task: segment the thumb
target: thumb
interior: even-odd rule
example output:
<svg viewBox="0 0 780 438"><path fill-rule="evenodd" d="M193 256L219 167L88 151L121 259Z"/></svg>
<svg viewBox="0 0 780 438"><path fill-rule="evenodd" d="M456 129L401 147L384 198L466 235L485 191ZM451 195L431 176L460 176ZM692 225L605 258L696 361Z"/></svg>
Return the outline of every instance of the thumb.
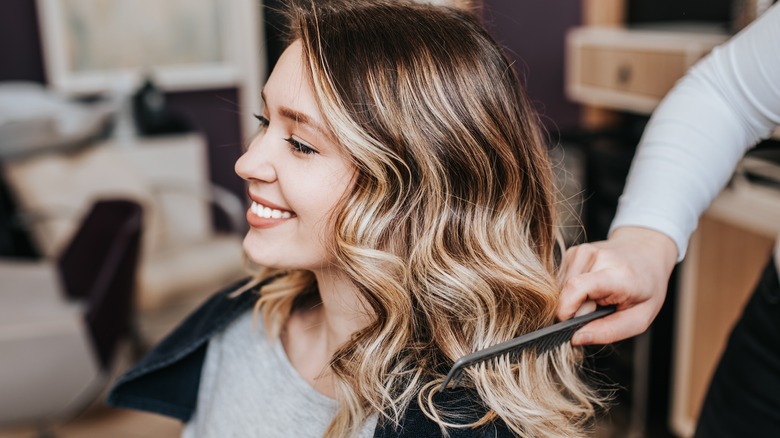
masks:
<svg viewBox="0 0 780 438"><path fill-rule="evenodd" d="M649 322L652 318L647 318L648 306L638 305L627 309L619 310L612 314L587 324L575 333L571 341L573 345L605 344L609 344L641 334L649 327Z"/></svg>

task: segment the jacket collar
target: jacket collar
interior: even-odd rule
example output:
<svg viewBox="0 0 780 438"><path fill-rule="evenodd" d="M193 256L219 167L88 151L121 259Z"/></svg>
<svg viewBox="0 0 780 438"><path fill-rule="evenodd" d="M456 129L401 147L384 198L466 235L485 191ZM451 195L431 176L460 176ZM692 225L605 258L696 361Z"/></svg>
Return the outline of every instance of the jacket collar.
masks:
<svg viewBox="0 0 780 438"><path fill-rule="evenodd" d="M201 372L209 339L244 312L250 309L259 297L259 290L276 278L271 278L234 297L234 292L248 281L243 280L223 289L208 300L148 354L116 381L108 396L107 403L113 406L142 410L172 417L184 422L189 421L196 409ZM442 436L440 428L425 415L414 400L404 414L400 428L388 421L380 421L373 437L384 437L425 438ZM436 404L466 414L465 421L474 421L485 413L484 406L475 392L468 390L449 390L435 397ZM447 429L451 438L470 437L508 437L513 435L502 421L494 421L479 429Z"/></svg>
<svg viewBox="0 0 780 438"><path fill-rule="evenodd" d="M145 410L173 417L185 422L191 418L196 406L201 371L208 341L215 334L222 330L232 321L252 306L257 300L259 290L268 280L234 297L234 292L249 280L245 279L224 289L213 296L191 315L159 344L126 373L117 380L110 392L107 401L109 405Z"/></svg>

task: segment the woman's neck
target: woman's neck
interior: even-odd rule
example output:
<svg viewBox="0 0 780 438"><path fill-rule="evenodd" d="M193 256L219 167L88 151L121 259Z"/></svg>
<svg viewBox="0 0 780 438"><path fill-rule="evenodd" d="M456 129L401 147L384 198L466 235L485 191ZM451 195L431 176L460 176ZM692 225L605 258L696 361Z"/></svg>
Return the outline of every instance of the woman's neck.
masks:
<svg viewBox="0 0 780 438"><path fill-rule="evenodd" d="M288 357L295 370L318 391L329 397L335 397L335 389L331 371L327 368L335 352L357 331L365 327L370 322L371 312L361 300L357 288L341 271L337 272L330 270L315 272L321 301L314 306L303 306L293 311L285 326L282 342Z"/></svg>

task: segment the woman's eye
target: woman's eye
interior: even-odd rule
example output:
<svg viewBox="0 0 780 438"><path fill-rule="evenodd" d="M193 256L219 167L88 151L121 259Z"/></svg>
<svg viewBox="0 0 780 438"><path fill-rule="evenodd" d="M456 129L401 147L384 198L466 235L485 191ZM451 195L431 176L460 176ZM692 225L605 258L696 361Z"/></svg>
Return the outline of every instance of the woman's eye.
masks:
<svg viewBox="0 0 780 438"><path fill-rule="evenodd" d="M283 139L289 143L293 152L300 153L305 155L314 154L318 153L318 151L311 147L297 140L292 137L288 137L290 138Z"/></svg>
<svg viewBox="0 0 780 438"><path fill-rule="evenodd" d="M254 117L258 120L259 124L259 131L263 131L268 127L270 123L268 119L267 118L263 116L258 114L254 114Z"/></svg>

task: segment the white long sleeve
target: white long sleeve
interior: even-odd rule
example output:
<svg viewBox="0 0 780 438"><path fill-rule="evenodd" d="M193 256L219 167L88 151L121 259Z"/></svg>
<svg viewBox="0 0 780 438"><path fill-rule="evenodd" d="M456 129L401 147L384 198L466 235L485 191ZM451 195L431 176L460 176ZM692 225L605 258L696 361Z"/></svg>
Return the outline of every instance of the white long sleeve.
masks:
<svg viewBox="0 0 780 438"><path fill-rule="evenodd" d="M639 145L610 232L621 226L639 226L659 231L671 237L677 245L680 261L684 257L689 239L696 227L700 216L724 187L744 153L764 138L780 123L780 4L772 7L746 29L713 51L690 70L664 99L651 117Z"/></svg>

